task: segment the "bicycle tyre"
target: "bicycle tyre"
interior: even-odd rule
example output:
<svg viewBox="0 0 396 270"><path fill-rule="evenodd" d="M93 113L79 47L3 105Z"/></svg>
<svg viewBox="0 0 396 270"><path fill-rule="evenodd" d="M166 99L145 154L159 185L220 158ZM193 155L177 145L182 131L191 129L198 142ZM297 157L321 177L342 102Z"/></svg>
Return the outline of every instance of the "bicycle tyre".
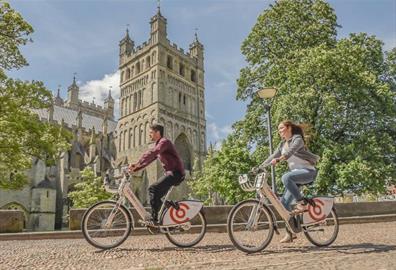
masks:
<svg viewBox="0 0 396 270"><path fill-rule="evenodd" d="M228 234L234 246L240 250L247 253L253 253L261 251L266 248L271 241L273 237L274 231L273 217L271 212L266 205L258 205L260 201L253 199L249 199L251 200L246 200L239 203L232 208L228 216L227 223L227 228ZM239 225L235 225L241 227L242 230L240 232L249 232L245 228L245 231L242 228L247 225L242 223L237 223L235 219L237 218L238 211L242 211L243 208L249 207L247 206L258 207L260 212L264 213L265 217L267 221L262 222L262 228L267 229L267 233L266 237L256 237L249 236L254 240L258 240L261 242L256 246L249 246L242 243L243 240L237 239L237 235L233 224L241 224ZM241 219L248 216L243 214L242 214ZM249 219L244 222L246 222L250 219L248 218L246 219ZM249 231L253 232L252 230Z"/></svg>
<svg viewBox="0 0 396 270"><path fill-rule="evenodd" d="M328 246L333 243L336 239L338 235L339 229L339 223L335 208L333 207L329 215L326 219L328 221L330 214L333 218L332 219L334 223L334 230L330 238L322 242L316 239L310 234L309 229L310 226L304 226L304 234L309 241L310 242L315 245L319 247L323 247ZM312 226L319 227L320 227L320 225L314 225Z"/></svg>
<svg viewBox="0 0 396 270"><path fill-rule="evenodd" d="M168 240L173 244L179 247L185 248L194 246L200 242L206 234L207 224L205 216L203 210L201 209L192 221L194 221L197 216L202 223L201 228L202 226L202 228L197 237L197 238L188 243L183 242L177 239L176 238L176 234L171 234L173 233L169 230L172 230L172 228L167 229L170 231L165 234ZM190 233L191 235L191 232L187 232Z"/></svg>
<svg viewBox="0 0 396 270"><path fill-rule="evenodd" d="M93 212L98 209L102 206L108 205L114 207L116 206L116 202L112 201L102 201L93 205L85 211L81 224L81 228L84 236L88 243L97 248L105 250L113 248L118 246L122 244L128 237L131 231L132 227L133 219L130 213L125 206L121 205L119 206L119 210L122 214L125 219L125 224L126 226L124 230L125 231L122 235L122 237L112 244L107 245L99 243L98 241L95 241L89 232L88 225L89 220ZM103 221L100 221L102 225Z"/></svg>

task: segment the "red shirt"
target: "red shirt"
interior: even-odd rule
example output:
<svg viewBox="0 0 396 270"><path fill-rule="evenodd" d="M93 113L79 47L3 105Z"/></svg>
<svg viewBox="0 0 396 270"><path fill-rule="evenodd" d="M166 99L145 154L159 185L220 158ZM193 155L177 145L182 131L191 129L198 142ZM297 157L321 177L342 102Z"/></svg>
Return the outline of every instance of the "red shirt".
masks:
<svg viewBox="0 0 396 270"><path fill-rule="evenodd" d="M178 171L183 175L185 175L184 166L174 146L171 141L163 137L157 141L155 147L149 150L142 155L138 162L138 166L136 167L136 171L145 167L149 165L153 161L158 157L164 169L166 174L170 174L174 171Z"/></svg>

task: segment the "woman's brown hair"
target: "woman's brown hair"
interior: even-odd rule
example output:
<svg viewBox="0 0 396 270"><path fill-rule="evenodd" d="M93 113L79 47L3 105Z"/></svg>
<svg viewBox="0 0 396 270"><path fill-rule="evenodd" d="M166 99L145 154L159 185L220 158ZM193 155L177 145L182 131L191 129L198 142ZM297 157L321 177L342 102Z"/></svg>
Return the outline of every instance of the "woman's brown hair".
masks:
<svg viewBox="0 0 396 270"><path fill-rule="evenodd" d="M301 135L302 138L304 142L305 145L305 142L306 144L304 131L305 125L300 124L296 124L289 120L285 120L280 123L287 127L291 127L291 131L292 135L297 135L295 134Z"/></svg>

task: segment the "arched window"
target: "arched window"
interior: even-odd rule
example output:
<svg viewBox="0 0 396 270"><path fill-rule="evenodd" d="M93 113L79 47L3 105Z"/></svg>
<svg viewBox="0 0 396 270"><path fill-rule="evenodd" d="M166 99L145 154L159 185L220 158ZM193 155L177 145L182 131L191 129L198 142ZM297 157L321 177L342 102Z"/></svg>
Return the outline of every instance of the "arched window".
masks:
<svg viewBox="0 0 396 270"><path fill-rule="evenodd" d="M179 74L182 76L186 75L185 74L185 68L183 64L181 63L180 62L179 69Z"/></svg>
<svg viewBox="0 0 396 270"><path fill-rule="evenodd" d="M123 82L124 76L124 71L122 71L120 77L120 82Z"/></svg>
<svg viewBox="0 0 396 270"><path fill-rule="evenodd" d="M128 144L128 149L131 149L132 142L133 136L132 132L132 128L129 129Z"/></svg>
<svg viewBox="0 0 396 270"><path fill-rule="evenodd" d="M169 54L167 57L167 66L169 69L173 69L173 59Z"/></svg>
<svg viewBox="0 0 396 270"><path fill-rule="evenodd" d="M131 114L133 111L133 97L131 94L129 102L130 104L129 103Z"/></svg>
<svg viewBox="0 0 396 270"><path fill-rule="evenodd" d="M145 107L144 106L143 101L144 103L144 95L145 89L142 89L141 92L141 108Z"/></svg>
<svg viewBox="0 0 396 270"><path fill-rule="evenodd" d="M144 125L140 124L139 129L139 145L142 145L143 141L143 126Z"/></svg>
<svg viewBox="0 0 396 270"><path fill-rule="evenodd" d="M135 70L136 68L136 73L134 74L139 74L140 72L140 62L137 62L136 65Z"/></svg>
<svg viewBox="0 0 396 270"><path fill-rule="evenodd" d="M136 111L137 109L137 93L134 93L133 106L133 111Z"/></svg>
<svg viewBox="0 0 396 270"><path fill-rule="evenodd" d="M131 71L130 73L130 68L127 68L126 71L126 80L130 79Z"/></svg>
<svg viewBox="0 0 396 270"><path fill-rule="evenodd" d="M140 90L138 93L138 103L137 108L140 109L141 107L141 101L142 97L141 92Z"/></svg>
<svg viewBox="0 0 396 270"><path fill-rule="evenodd" d="M147 56L146 59L146 69L149 68L150 68L150 56Z"/></svg>
<svg viewBox="0 0 396 270"><path fill-rule="evenodd" d="M184 133L182 133L176 138L175 142L175 146L178 153L183 162L185 170L190 170L191 172L193 163L192 165L191 147L187 137Z"/></svg>
<svg viewBox="0 0 396 270"><path fill-rule="evenodd" d="M191 81L196 82L196 72L193 70L191 70Z"/></svg>
<svg viewBox="0 0 396 270"><path fill-rule="evenodd" d="M137 126L135 126L134 129L134 139L133 143L134 141L133 145L135 148L138 144L137 145L138 140L137 142L138 136L137 131L138 133L137 128Z"/></svg>

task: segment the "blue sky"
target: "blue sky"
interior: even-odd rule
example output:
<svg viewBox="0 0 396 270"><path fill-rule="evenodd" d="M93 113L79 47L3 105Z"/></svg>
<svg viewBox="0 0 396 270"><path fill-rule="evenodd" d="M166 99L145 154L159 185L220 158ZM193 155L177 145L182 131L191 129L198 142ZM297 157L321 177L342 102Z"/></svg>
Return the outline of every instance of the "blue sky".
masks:
<svg viewBox="0 0 396 270"><path fill-rule="evenodd" d="M95 96L95 103L101 104L107 89L112 86L115 98L119 93L117 68L118 64L118 42L124 35L127 23L137 46L149 39L149 20L156 13L157 0L14 0L9 2L34 28L35 32L32 36L34 42L23 47L22 51L30 65L20 70L8 73L10 76L22 79L43 81L48 88L55 92L61 84L61 96L65 97L67 87L71 84L74 71L80 86L82 99L92 101ZM194 29L198 28L198 37L205 47L205 72L207 131L207 142L217 143L228 134L233 123L243 117L246 104L235 100L236 84L240 69L246 64L240 50L241 43L247 36L260 13L274 1L244 0L161 0L161 12L168 20L168 38L186 51L194 36ZM351 32L364 32L375 35L385 43L385 49L396 47L396 0L337 0L329 1L335 10L338 18L338 24L343 27L338 31L338 38L347 36Z"/></svg>

